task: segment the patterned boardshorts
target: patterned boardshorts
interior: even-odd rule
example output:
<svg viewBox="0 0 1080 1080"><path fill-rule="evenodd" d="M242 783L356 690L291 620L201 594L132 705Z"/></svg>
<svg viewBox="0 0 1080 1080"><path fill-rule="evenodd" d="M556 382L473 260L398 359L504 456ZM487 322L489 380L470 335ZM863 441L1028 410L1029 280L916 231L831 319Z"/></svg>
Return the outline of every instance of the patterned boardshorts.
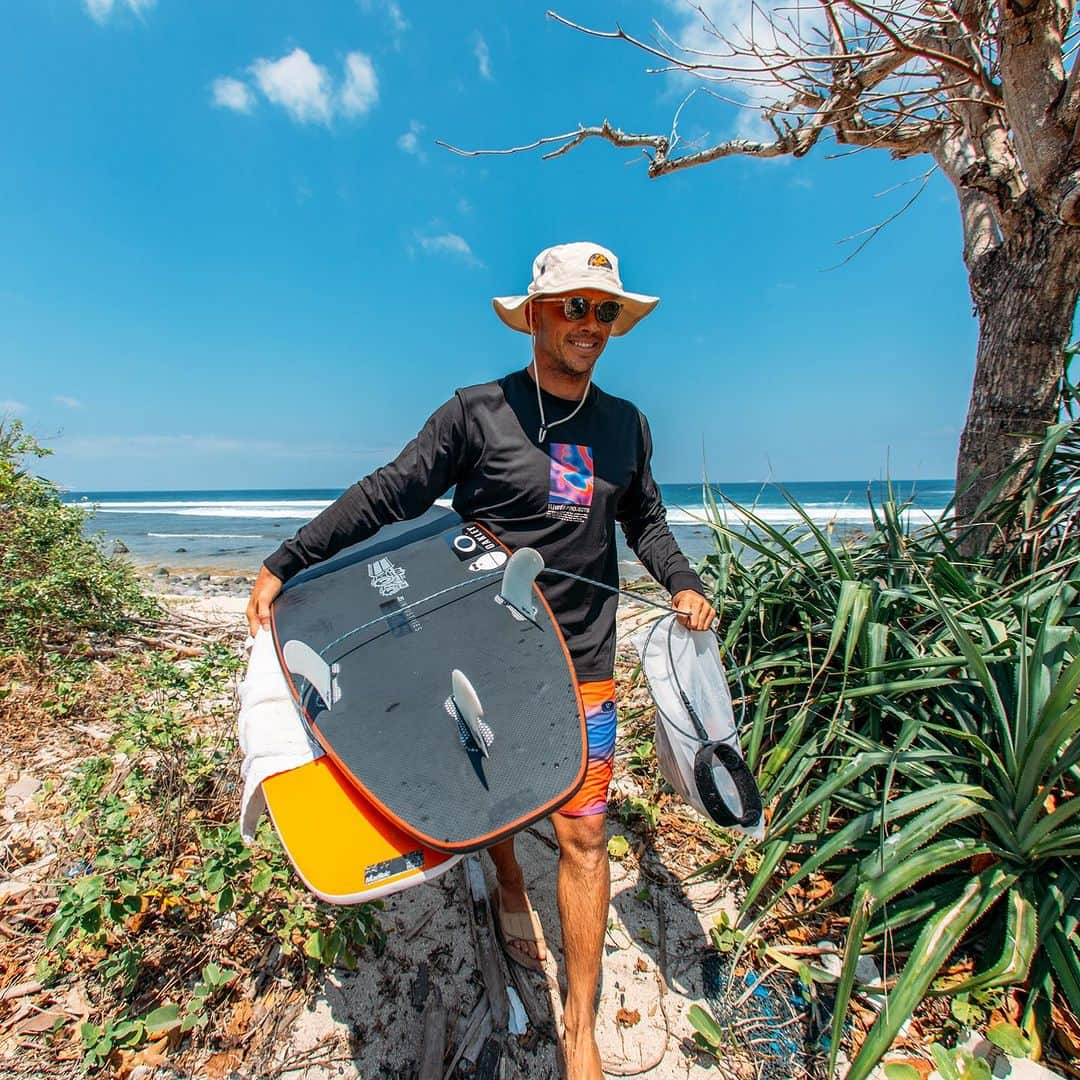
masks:
<svg viewBox="0 0 1080 1080"><path fill-rule="evenodd" d="M588 761L585 779L581 788L558 812L564 816L577 817L604 813L607 806L607 795L613 772L613 762L616 738L616 726L615 685L613 679L578 684L585 710L588 750Z"/></svg>

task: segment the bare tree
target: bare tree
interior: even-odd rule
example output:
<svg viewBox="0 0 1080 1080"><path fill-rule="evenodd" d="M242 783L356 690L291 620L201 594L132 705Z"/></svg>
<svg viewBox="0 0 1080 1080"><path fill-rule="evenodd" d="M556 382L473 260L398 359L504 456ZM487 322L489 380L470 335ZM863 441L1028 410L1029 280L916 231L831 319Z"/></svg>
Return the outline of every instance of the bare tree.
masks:
<svg viewBox="0 0 1080 1080"><path fill-rule="evenodd" d="M957 463L960 519L968 521L982 496L1057 416L1059 387L1080 284L1080 68L1075 53L1074 0L812 0L795 8L768 7L750 0L743 24L729 31L718 26L703 7L695 6L705 44L680 42L658 25L651 40L583 27L550 12L549 16L582 33L632 46L658 61L651 73L685 73L716 96L725 84L760 111L772 134L763 140L735 138L707 146L688 145L678 135L678 112L668 134L628 134L606 122L503 151L461 151L457 153L514 153L543 147L545 158L559 156L593 137L647 153L651 178L737 155L754 157L803 156L824 138L853 149L883 149L899 160L928 154L956 190L963 229L963 255L980 327L975 378Z"/></svg>

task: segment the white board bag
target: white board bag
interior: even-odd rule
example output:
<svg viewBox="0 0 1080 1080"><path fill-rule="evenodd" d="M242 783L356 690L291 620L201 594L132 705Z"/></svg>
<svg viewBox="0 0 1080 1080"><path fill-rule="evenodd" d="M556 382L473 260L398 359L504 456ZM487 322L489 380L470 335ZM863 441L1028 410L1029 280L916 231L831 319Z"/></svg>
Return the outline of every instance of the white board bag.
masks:
<svg viewBox="0 0 1080 1080"><path fill-rule="evenodd" d="M757 785L743 758L726 677L715 635L710 631L690 631L672 614L641 628L630 638L640 657L649 688L656 706L655 749L662 775L691 806L722 827L735 829L760 842L765 833L762 803Z"/></svg>

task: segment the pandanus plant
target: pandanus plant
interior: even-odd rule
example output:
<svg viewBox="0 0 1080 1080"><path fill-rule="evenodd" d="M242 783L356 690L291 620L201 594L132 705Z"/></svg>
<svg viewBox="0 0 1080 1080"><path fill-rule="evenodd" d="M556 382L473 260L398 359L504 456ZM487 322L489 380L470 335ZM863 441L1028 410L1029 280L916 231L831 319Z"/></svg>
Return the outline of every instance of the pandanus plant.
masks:
<svg viewBox="0 0 1080 1080"><path fill-rule="evenodd" d="M1080 421L1055 425L1025 464L1020 488L1006 477L983 506L978 525L991 522L998 537L991 554L972 559L948 519L915 527L915 508L890 495L873 510L870 535L846 541L820 528L790 499L801 521L789 529L776 529L749 508L728 504L746 521L736 529L717 501L710 502L716 549L704 569L722 611L724 644L738 666L751 703L744 747L771 813L767 840L743 905L743 916L755 930L796 887L821 874L831 885L819 908L847 916L829 1054L830 1076L835 1068L860 954L877 954L887 967L887 1001L846 1073L850 1080L869 1075L923 997L1026 983L1025 1027L1044 1028L1055 992L1080 1015L1080 955L1077 944L1080 831L1080 516ZM961 976L942 973L958 948L973 960Z"/></svg>

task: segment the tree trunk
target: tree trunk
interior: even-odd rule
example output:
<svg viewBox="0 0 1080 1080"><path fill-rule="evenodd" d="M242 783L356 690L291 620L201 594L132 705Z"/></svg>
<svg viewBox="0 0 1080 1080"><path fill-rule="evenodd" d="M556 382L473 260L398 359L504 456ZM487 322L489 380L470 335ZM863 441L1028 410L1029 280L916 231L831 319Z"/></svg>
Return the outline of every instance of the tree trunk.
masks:
<svg viewBox="0 0 1080 1080"><path fill-rule="evenodd" d="M957 461L957 515L961 523L972 524L978 504L1005 472L1058 419L1060 383L1080 285L1080 231L1051 220L1029 204L1024 227L998 247L977 259L970 276L971 291L979 320L979 339L973 388ZM965 544L970 554L993 543L991 534L974 531Z"/></svg>

